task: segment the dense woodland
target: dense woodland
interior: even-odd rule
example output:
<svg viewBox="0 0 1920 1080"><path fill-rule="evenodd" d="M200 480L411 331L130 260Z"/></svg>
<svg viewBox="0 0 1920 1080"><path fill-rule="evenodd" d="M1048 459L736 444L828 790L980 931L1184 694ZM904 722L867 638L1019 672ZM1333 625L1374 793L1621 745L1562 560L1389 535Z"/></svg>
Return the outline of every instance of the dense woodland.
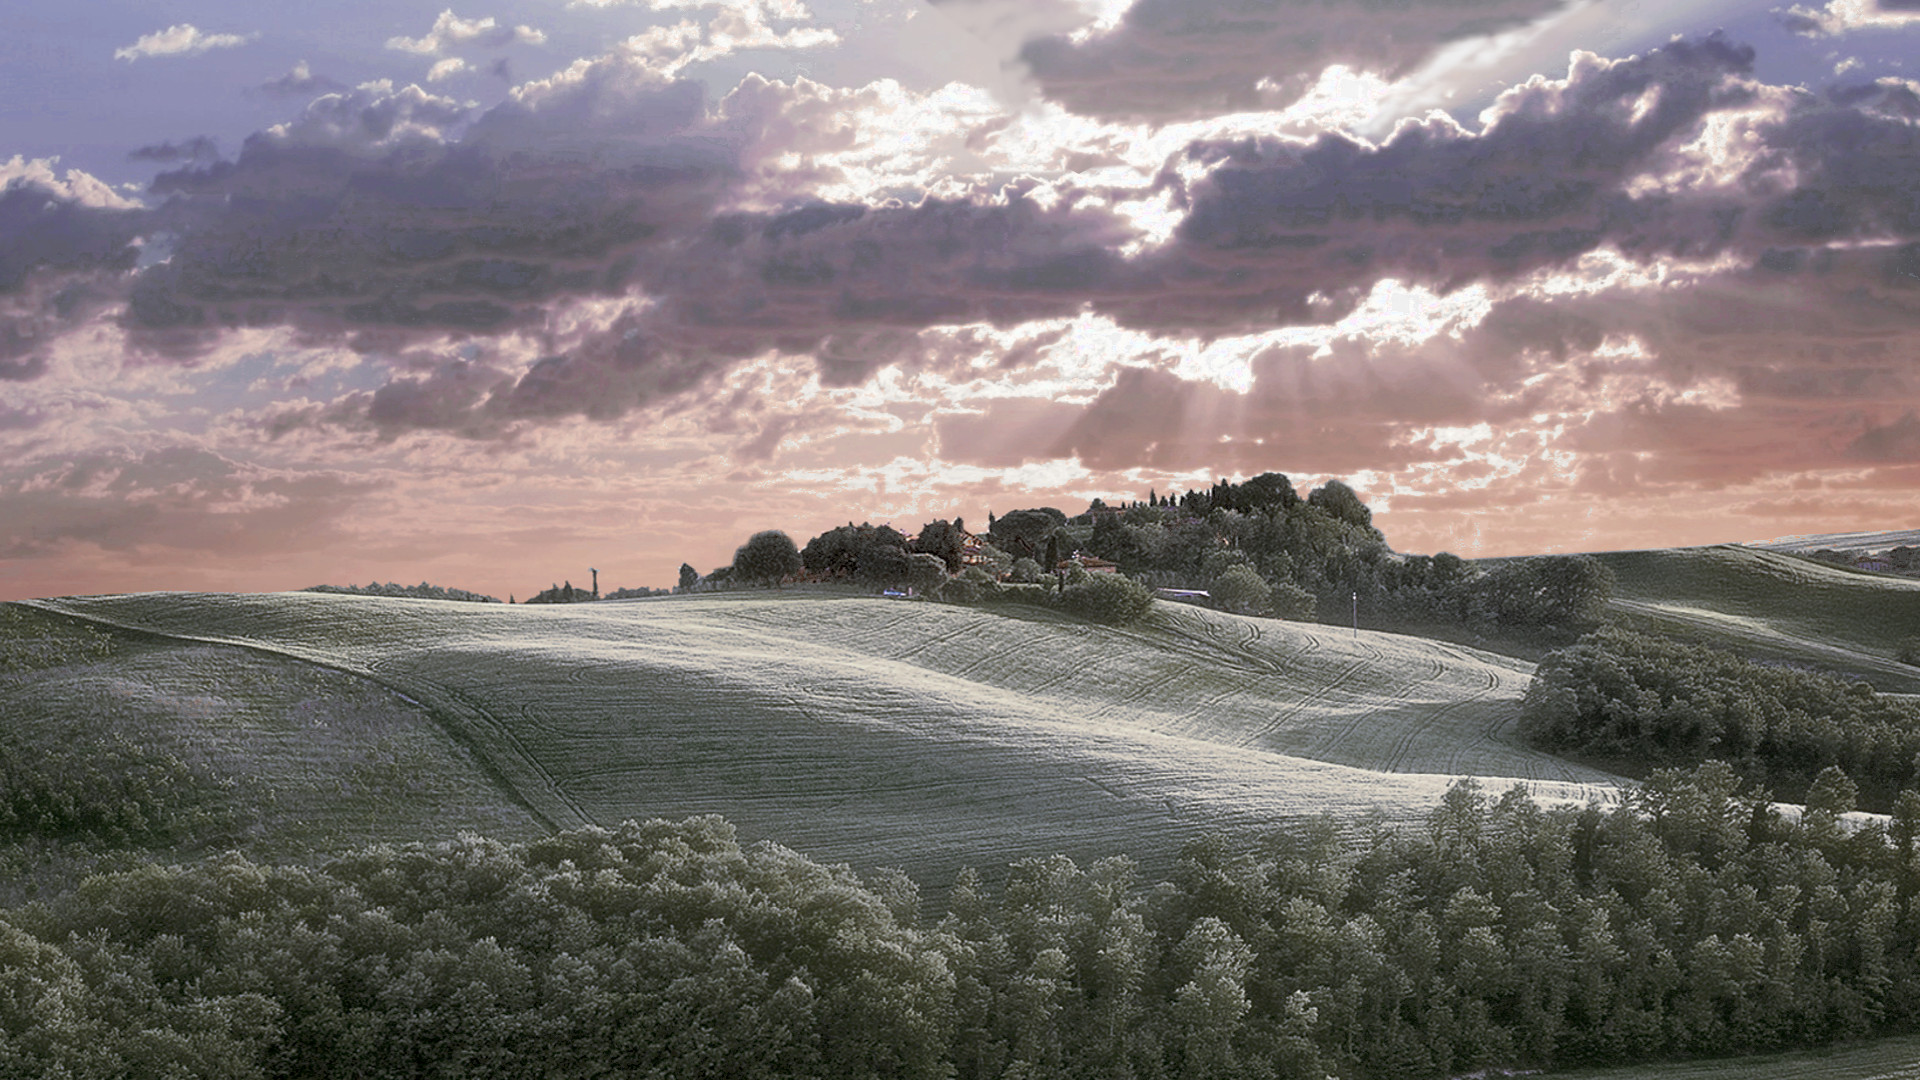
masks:
<svg viewBox="0 0 1920 1080"><path fill-rule="evenodd" d="M573 831L521 846L479 839L348 852L315 869L256 866L238 857L96 877L56 901L0 914L0 1075L91 1077L1267 1077L1412 1077L1808 1045L1910 1027L1920 1004L1920 797L1904 796L1889 827L1847 834L1830 802L1789 824L1717 767L1659 774L1621 810L1543 810L1521 793L1491 801L1468 783L1453 789L1423 829L1353 837L1331 823L1242 846L1222 839L1190 846L1172 880L1144 887L1124 858L1082 867L1063 857L1016 863L993 888L964 873L941 916L922 914L915 885L897 872L858 877L770 844L744 848L717 817Z"/></svg>
<svg viewBox="0 0 1920 1080"><path fill-rule="evenodd" d="M1711 759L1726 760L1743 779L1797 802L1826 768L1837 767L1855 784L1866 807L1885 812L1903 789L1920 786L1920 703L1875 693L1870 685L1816 672L1758 664L1728 652L1609 627L1543 659L1530 685L1523 708L1523 732L1544 748L1648 765L1692 765Z"/></svg>

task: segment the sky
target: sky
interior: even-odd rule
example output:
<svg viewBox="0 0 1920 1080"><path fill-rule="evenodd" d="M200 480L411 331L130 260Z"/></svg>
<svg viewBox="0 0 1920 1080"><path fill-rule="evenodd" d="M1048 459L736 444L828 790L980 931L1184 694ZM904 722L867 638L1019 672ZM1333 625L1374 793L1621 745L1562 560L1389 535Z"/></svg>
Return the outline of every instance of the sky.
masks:
<svg viewBox="0 0 1920 1080"><path fill-rule="evenodd" d="M0 46L0 598L169 589L249 591L396 580L523 596L598 568L602 588L672 585L682 561L706 572L761 528L805 538L848 520L895 525L1133 498L1278 470L1305 489L1336 477L1358 489L1396 550L1485 556L1701 544L1920 524L1920 0L1837 0L1823 7L1713 0L507 0L262 5L228 0L19 2Z"/></svg>

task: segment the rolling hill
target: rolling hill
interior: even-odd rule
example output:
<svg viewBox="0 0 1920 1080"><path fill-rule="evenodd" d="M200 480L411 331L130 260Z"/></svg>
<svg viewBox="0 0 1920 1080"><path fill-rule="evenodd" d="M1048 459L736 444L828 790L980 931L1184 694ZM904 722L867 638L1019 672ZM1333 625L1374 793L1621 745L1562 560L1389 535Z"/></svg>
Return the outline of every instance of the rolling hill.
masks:
<svg viewBox="0 0 1920 1080"><path fill-rule="evenodd" d="M1920 581L1856 571L1777 552L1723 544L1711 547L1603 553L1595 556L1617 575L1612 609L1627 623L1704 642L1749 656L1830 669L1860 675L1885 692L1920 693L1920 670L1893 659L1900 639L1920 633Z"/></svg>
<svg viewBox="0 0 1920 1080"><path fill-rule="evenodd" d="M1512 732L1530 664L1419 638L1254 619L1165 604L1135 628L1099 628L1035 609L971 608L794 591L711 595L559 607L476 605L319 594L155 594L34 601L34 607L118 628L139 645L142 666L111 662L41 674L39 694L84 709L112 679L158 703L171 725L235 747L226 761L267 785L324 773L354 738L330 728L321 742L288 735L280 714L299 693L295 677L356 680L361 701L382 701L387 726L414 734L407 766L440 778L447 804L428 816L400 811L390 823L406 839L470 828L519 829L722 812L750 839L771 838L821 860L899 866L937 890L964 864L992 870L1024 856L1134 854L1150 874L1165 869L1184 839L1216 829L1264 828L1302 817L1417 819L1458 775L1525 780L1544 798L1606 797L1618 779L1523 747ZM309 821L344 820L372 803L342 796L334 809L310 799ZM427 717L445 736L436 744L420 733Z"/></svg>

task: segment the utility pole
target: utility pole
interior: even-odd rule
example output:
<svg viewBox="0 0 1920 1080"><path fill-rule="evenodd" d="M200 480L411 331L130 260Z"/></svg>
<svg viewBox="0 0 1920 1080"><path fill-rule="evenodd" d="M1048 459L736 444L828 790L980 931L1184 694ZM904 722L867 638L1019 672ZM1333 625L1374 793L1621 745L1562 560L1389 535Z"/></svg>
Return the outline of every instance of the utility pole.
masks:
<svg viewBox="0 0 1920 1080"><path fill-rule="evenodd" d="M1352 592L1353 616L1353 637L1357 640L1357 591Z"/></svg>
<svg viewBox="0 0 1920 1080"><path fill-rule="evenodd" d="M599 594L597 582L597 568L589 568L592 575L592 595L595 600L599 600Z"/></svg>

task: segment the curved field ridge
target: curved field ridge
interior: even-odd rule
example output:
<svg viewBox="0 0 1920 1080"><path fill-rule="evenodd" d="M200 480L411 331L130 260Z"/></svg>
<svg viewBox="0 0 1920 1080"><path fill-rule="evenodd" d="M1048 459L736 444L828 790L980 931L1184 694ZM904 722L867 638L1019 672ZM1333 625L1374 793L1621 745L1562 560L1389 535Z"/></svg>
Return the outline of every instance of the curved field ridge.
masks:
<svg viewBox="0 0 1920 1080"><path fill-rule="evenodd" d="M1543 799L1606 797L1618 780L1521 747L1511 731L1530 665L1491 654L1396 635L1348 632L1164 606L1141 626L1118 631L1034 611L967 608L866 598L740 594L559 607L487 606L316 594L143 594L37 602L47 608L153 632L267 650L371 676L433 709L529 805L554 822L724 812L749 837L769 837L822 859L907 866L925 881L944 882L961 864L996 866L1027 855L1175 854L1182 840L1210 828L1269 825L1326 812L1345 820L1374 811L1392 821L1422 817L1456 775L1487 776L1490 789L1526 780Z"/></svg>
<svg viewBox="0 0 1920 1080"><path fill-rule="evenodd" d="M1777 552L1727 545L1714 547L1605 553L1596 555L1616 576L1614 608L1631 619L1661 630L1674 630L1744 654L1766 656L1859 673L1883 690L1920 692L1920 671L1892 658L1902 638L1920 633L1920 580L1866 573Z"/></svg>

